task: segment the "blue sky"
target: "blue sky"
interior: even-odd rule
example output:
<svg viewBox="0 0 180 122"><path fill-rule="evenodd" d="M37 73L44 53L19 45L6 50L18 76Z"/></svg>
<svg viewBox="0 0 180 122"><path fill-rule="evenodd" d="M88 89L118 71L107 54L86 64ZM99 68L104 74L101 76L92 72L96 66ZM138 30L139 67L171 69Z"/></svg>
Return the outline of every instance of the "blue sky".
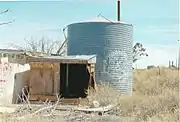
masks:
<svg viewBox="0 0 180 122"><path fill-rule="evenodd" d="M25 44L25 38L29 38L31 37L38 38L43 36L54 39L59 40L63 40L62 28L71 23L96 18L99 13L102 12L102 15L109 19L116 20L116 4L117 4L116 0L63 0L65 1L47 2L24 2L20 1L16 2L0 2L0 11L10 8L12 11L7 14L0 15L0 22L15 19L15 22L12 24L0 26L0 47L9 43L14 42L18 44ZM173 49L177 51L178 30L179 22L178 15L179 17L178 8L179 5L178 0L121 0L121 20L124 22L133 24L134 28L134 42L140 42L154 50L155 47L159 48L157 45L171 46ZM155 57L150 60L154 60ZM155 44L156 46L151 46ZM158 62L161 64L163 62Z"/></svg>

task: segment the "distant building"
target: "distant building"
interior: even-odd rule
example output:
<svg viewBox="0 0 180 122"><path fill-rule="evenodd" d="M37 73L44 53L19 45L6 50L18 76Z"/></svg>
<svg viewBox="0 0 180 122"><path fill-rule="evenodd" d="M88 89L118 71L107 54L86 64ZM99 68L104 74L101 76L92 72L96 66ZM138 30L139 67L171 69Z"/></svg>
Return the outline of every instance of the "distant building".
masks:
<svg viewBox="0 0 180 122"><path fill-rule="evenodd" d="M154 65L150 65L146 67L148 68L146 69L151 69L156 67Z"/></svg>

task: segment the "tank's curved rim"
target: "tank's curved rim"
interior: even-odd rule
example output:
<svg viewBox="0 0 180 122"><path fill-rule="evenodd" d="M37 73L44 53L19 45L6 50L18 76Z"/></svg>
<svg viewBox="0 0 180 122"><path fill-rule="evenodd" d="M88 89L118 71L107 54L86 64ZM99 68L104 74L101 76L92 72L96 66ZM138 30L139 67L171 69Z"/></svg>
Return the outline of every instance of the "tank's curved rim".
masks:
<svg viewBox="0 0 180 122"><path fill-rule="evenodd" d="M122 24L130 26L132 26L134 25L122 22L109 22L111 21L107 22L101 21L103 22L99 21L100 22L96 21L88 21L90 22L86 21L88 22L78 22L72 23L68 25L67 26L67 27L73 25L77 24L81 24L94 23L105 23L118 24Z"/></svg>

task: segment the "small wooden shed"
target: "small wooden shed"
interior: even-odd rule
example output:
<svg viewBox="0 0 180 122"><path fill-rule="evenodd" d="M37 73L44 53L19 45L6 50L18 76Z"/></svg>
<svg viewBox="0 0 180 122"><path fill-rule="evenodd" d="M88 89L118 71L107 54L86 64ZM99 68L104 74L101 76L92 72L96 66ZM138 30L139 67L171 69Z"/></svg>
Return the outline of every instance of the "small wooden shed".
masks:
<svg viewBox="0 0 180 122"><path fill-rule="evenodd" d="M63 57L57 56L35 57L29 57L27 58L27 62L29 62L30 68L28 75L26 75L26 81L28 88L30 97L29 100L35 100L35 101L39 100L43 101L47 99L50 100L56 100L57 98L56 96L57 94L64 98L80 98L78 97L85 98L87 95L85 91L89 86L96 88L95 87L95 81L94 79L95 71L96 55L82 55L78 56L67 56Z"/></svg>

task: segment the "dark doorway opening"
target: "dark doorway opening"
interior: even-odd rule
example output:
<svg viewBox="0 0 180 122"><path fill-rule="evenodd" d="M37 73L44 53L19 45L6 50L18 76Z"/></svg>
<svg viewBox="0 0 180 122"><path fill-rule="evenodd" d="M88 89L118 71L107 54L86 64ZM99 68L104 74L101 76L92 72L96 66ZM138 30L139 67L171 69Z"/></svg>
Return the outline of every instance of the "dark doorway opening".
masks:
<svg viewBox="0 0 180 122"><path fill-rule="evenodd" d="M89 82L90 76L90 75L87 69L87 65L85 64L60 64L60 91L61 97L68 98L80 98L78 97L85 98L87 96L85 90L88 89Z"/></svg>

